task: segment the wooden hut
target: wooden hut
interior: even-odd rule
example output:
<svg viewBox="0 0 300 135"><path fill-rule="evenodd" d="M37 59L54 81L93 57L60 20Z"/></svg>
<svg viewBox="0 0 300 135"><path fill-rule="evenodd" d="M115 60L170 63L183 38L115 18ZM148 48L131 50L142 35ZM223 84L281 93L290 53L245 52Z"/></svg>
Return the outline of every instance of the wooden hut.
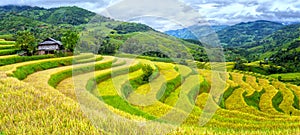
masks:
<svg viewBox="0 0 300 135"><path fill-rule="evenodd" d="M40 55L49 54L53 54L57 51L61 51L63 50L63 46L61 42L52 38L48 38L43 41L44 42L39 43L38 47L37 51L38 49L38 54Z"/></svg>

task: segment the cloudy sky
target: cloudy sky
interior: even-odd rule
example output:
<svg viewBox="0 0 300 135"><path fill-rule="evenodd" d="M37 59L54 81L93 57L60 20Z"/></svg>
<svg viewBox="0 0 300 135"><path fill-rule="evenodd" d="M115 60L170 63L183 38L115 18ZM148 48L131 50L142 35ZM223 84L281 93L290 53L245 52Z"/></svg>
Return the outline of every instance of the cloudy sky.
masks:
<svg viewBox="0 0 300 135"><path fill-rule="evenodd" d="M139 12L145 8L138 8L141 3L146 3L150 6L162 6L168 10L163 10L160 12L165 12L172 11L172 14L180 14L178 17L184 16L184 12L186 14L187 7L192 9L198 13L201 17L208 21L212 24L226 24L230 25L235 24L240 22L244 22L258 20L267 20L285 22L300 22L300 0L231 0L178 0L187 5L188 6L177 10L171 9L171 7L178 7L174 4L172 4L170 0L164 0L118 0L1 0L0 5L6 5L10 4L19 5L24 5L39 6L47 8L53 7L66 6L78 6L95 12L100 13L105 9L110 6L119 5L114 8L120 8L124 11L118 10L117 14L125 14L131 10L134 12ZM146 23L157 29L162 31L170 29L174 29L178 27L178 23L170 23L170 21L159 18L153 18L145 17L147 18L132 19L132 21ZM151 10L155 11L163 9L149 8L148 12ZM176 0L171 0L175 3L176 3Z"/></svg>

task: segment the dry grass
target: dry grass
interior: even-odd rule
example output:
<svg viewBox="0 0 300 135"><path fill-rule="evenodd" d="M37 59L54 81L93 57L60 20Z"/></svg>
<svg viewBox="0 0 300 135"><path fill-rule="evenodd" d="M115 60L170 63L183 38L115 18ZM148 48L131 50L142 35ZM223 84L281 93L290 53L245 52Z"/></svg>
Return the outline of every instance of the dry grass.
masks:
<svg viewBox="0 0 300 135"><path fill-rule="evenodd" d="M0 86L1 90L0 94L1 100L0 104L1 108L0 117L1 115L0 124L0 131L2 131L6 134L67 134L75 133L90 134L96 134L100 133L100 130L97 130L84 115L81 111L79 105L71 99L66 97L62 94L56 90L48 87L43 89L34 87L32 85L21 82L16 79L12 78L6 78L4 79L0 79Z"/></svg>
<svg viewBox="0 0 300 135"><path fill-rule="evenodd" d="M290 111L293 115L300 115L300 111L293 107L294 99L293 91L296 96L300 97L300 88L297 86L276 81L270 82L265 79L258 79L257 83L256 77L239 73L226 73L224 78L220 73L207 70L199 70L199 75L193 74L191 69L185 66L159 62L153 62L145 60L133 60L120 58L116 63L126 62L126 64L112 68L76 75L61 81L56 88L49 86L48 82L51 75L67 70L71 69L75 66L66 66L42 71L31 74L22 82L10 77L6 77L4 73L12 72L17 68L28 64L37 63L44 61L51 61L52 59L34 61L21 63L0 67L2 71L0 81L0 133L11 134L95 134L103 133L120 134L237 134L298 134L300 126L299 122L300 118L295 116L289 116ZM148 83L137 87L126 99L122 94L122 88L129 80L133 80L141 76L144 72L140 69L127 73L114 75L112 74L140 63L149 64L154 68L158 68L160 73L156 78ZM180 86L173 89L164 102L158 100L157 95L167 82L172 81L179 76L184 77ZM265 91L260 98L259 105L259 110L250 106L245 102L243 94L251 95L255 92L259 92L264 89ZM87 91L86 86L88 81L95 77L104 75L111 74L113 78L107 78L98 82L97 89L91 91ZM197 95L189 96L191 92L195 92L195 90L201 90L198 86L205 82L211 84L225 84L218 86L212 86L214 90ZM232 87L236 88L229 97L225 101L225 109L219 107L216 103L222 94ZM281 113L276 110L272 103L272 99L279 91L283 94L283 100L279 106L285 113ZM217 109L212 118L204 127L199 127L199 121L202 115L213 111ZM115 57L105 57L102 61L96 62L101 64L101 62L113 61ZM160 121L166 121L178 124L184 123L178 127L178 126L162 122ZM74 67L86 66L88 64L79 64ZM152 117L160 119L156 121L152 121Z"/></svg>

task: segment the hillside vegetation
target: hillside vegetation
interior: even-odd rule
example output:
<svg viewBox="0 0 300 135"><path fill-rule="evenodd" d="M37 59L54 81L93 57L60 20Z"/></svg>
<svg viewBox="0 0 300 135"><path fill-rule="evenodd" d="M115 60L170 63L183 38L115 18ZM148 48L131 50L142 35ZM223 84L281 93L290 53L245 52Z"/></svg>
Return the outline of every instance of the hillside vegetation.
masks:
<svg viewBox="0 0 300 135"><path fill-rule="evenodd" d="M282 24L268 21L256 21L254 22L240 23L230 27L228 27L224 29L217 32L220 42L225 46L235 47L247 44L264 39L267 36L272 34L284 26Z"/></svg>
<svg viewBox="0 0 300 135"><path fill-rule="evenodd" d="M282 28L268 36L260 40L254 42L248 45L245 45L241 47L247 49L249 54L252 56L258 55L258 58L270 58L271 55L274 54L279 51L283 51L286 49L293 49L299 47L296 45L291 46L293 42L300 37L300 24L291 24L293 25L289 25Z"/></svg>
<svg viewBox="0 0 300 135"><path fill-rule="evenodd" d="M15 36L14 35L19 31L30 31L36 39L36 43L40 42L49 37L60 40L65 32L71 29L71 30L79 32L81 37L76 49L85 52L91 52L97 54L113 55L119 53L120 48L133 47L128 43L143 44L149 50L142 50L146 53L140 52L145 56L150 56L164 58L168 57L171 58L178 58L187 59L186 56L189 55L193 56L197 61L208 61L208 58L205 53L204 48L196 44L172 37L159 32L144 24L123 22L114 20L77 7L65 7L45 9L44 8L24 6L2 6L0 9L0 18L2 18L0 22L0 35L6 35L7 40L14 40ZM170 55L171 52L176 50L180 52L181 56ZM131 53L124 50L122 53ZM136 47L141 48L141 45ZM158 45L158 49L155 45Z"/></svg>
<svg viewBox="0 0 300 135"><path fill-rule="evenodd" d="M299 31L298 24L284 25L280 23L262 20L251 22L245 22L230 26L211 26L211 29L215 29L215 31L218 36L220 43L224 48L225 55L227 60L232 62L238 59L242 59L248 61L252 61L263 60L266 58L270 58L271 55L276 53L284 48L288 48L288 44L289 44L299 37ZM186 39L192 43L201 44L195 36L189 31L197 32L202 30L201 26L193 29L190 26L190 28L168 31L164 33L166 33L173 36ZM211 33L206 33L205 29L203 29L203 32L198 32L202 34L196 35L199 36L204 37Z"/></svg>
<svg viewBox="0 0 300 135"><path fill-rule="evenodd" d="M300 29L300 24L293 24L284 27L270 35L261 40L252 43L247 45L244 45L237 49L239 51L234 52L242 56L249 61L257 61L251 63L261 63L259 64L254 64L255 67L251 66L245 66L254 69L248 71L257 72L263 74L271 74L286 73L290 73L299 72L299 51L300 43L299 45ZM263 65L269 66L267 68L263 68ZM242 69L246 67L242 66L243 67L238 69ZM234 48L230 50L235 50ZM246 65L248 64L243 64Z"/></svg>
<svg viewBox="0 0 300 135"><path fill-rule="evenodd" d="M34 20L51 24L55 25L60 24L67 24L76 25L85 24L89 22L96 14L92 12L76 7L67 7L53 8L47 9L38 7L22 6L16 6L13 5L9 6L1 6L0 9L0 14L11 14L17 16L23 17Z"/></svg>
<svg viewBox="0 0 300 135"><path fill-rule="evenodd" d="M283 27L283 25L279 23L261 20L258 21L250 22L236 24L236 25L229 26L223 25L213 25L212 24L211 29L215 30L215 31L219 38L220 42L223 46L230 47L235 47L240 46L254 42L258 41L263 39L269 35L273 34L276 31ZM203 28L200 27L202 26L195 27L197 26L193 26L188 28L176 30L167 31L164 33L180 38L187 39L191 39L198 40L197 36L198 37L202 37L212 33L207 33L207 29ZM201 35L194 35L195 33L199 33Z"/></svg>

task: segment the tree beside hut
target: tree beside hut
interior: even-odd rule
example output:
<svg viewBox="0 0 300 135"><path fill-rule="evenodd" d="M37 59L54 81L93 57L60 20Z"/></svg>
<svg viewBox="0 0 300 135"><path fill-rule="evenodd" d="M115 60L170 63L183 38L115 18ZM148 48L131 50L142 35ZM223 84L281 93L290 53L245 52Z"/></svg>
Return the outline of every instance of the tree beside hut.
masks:
<svg viewBox="0 0 300 135"><path fill-rule="evenodd" d="M24 55L33 55L36 47L36 39L34 35L34 34L29 31L18 31L15 36L16 38L16 48L17 48L25 53L22 54Z"/></svg>

